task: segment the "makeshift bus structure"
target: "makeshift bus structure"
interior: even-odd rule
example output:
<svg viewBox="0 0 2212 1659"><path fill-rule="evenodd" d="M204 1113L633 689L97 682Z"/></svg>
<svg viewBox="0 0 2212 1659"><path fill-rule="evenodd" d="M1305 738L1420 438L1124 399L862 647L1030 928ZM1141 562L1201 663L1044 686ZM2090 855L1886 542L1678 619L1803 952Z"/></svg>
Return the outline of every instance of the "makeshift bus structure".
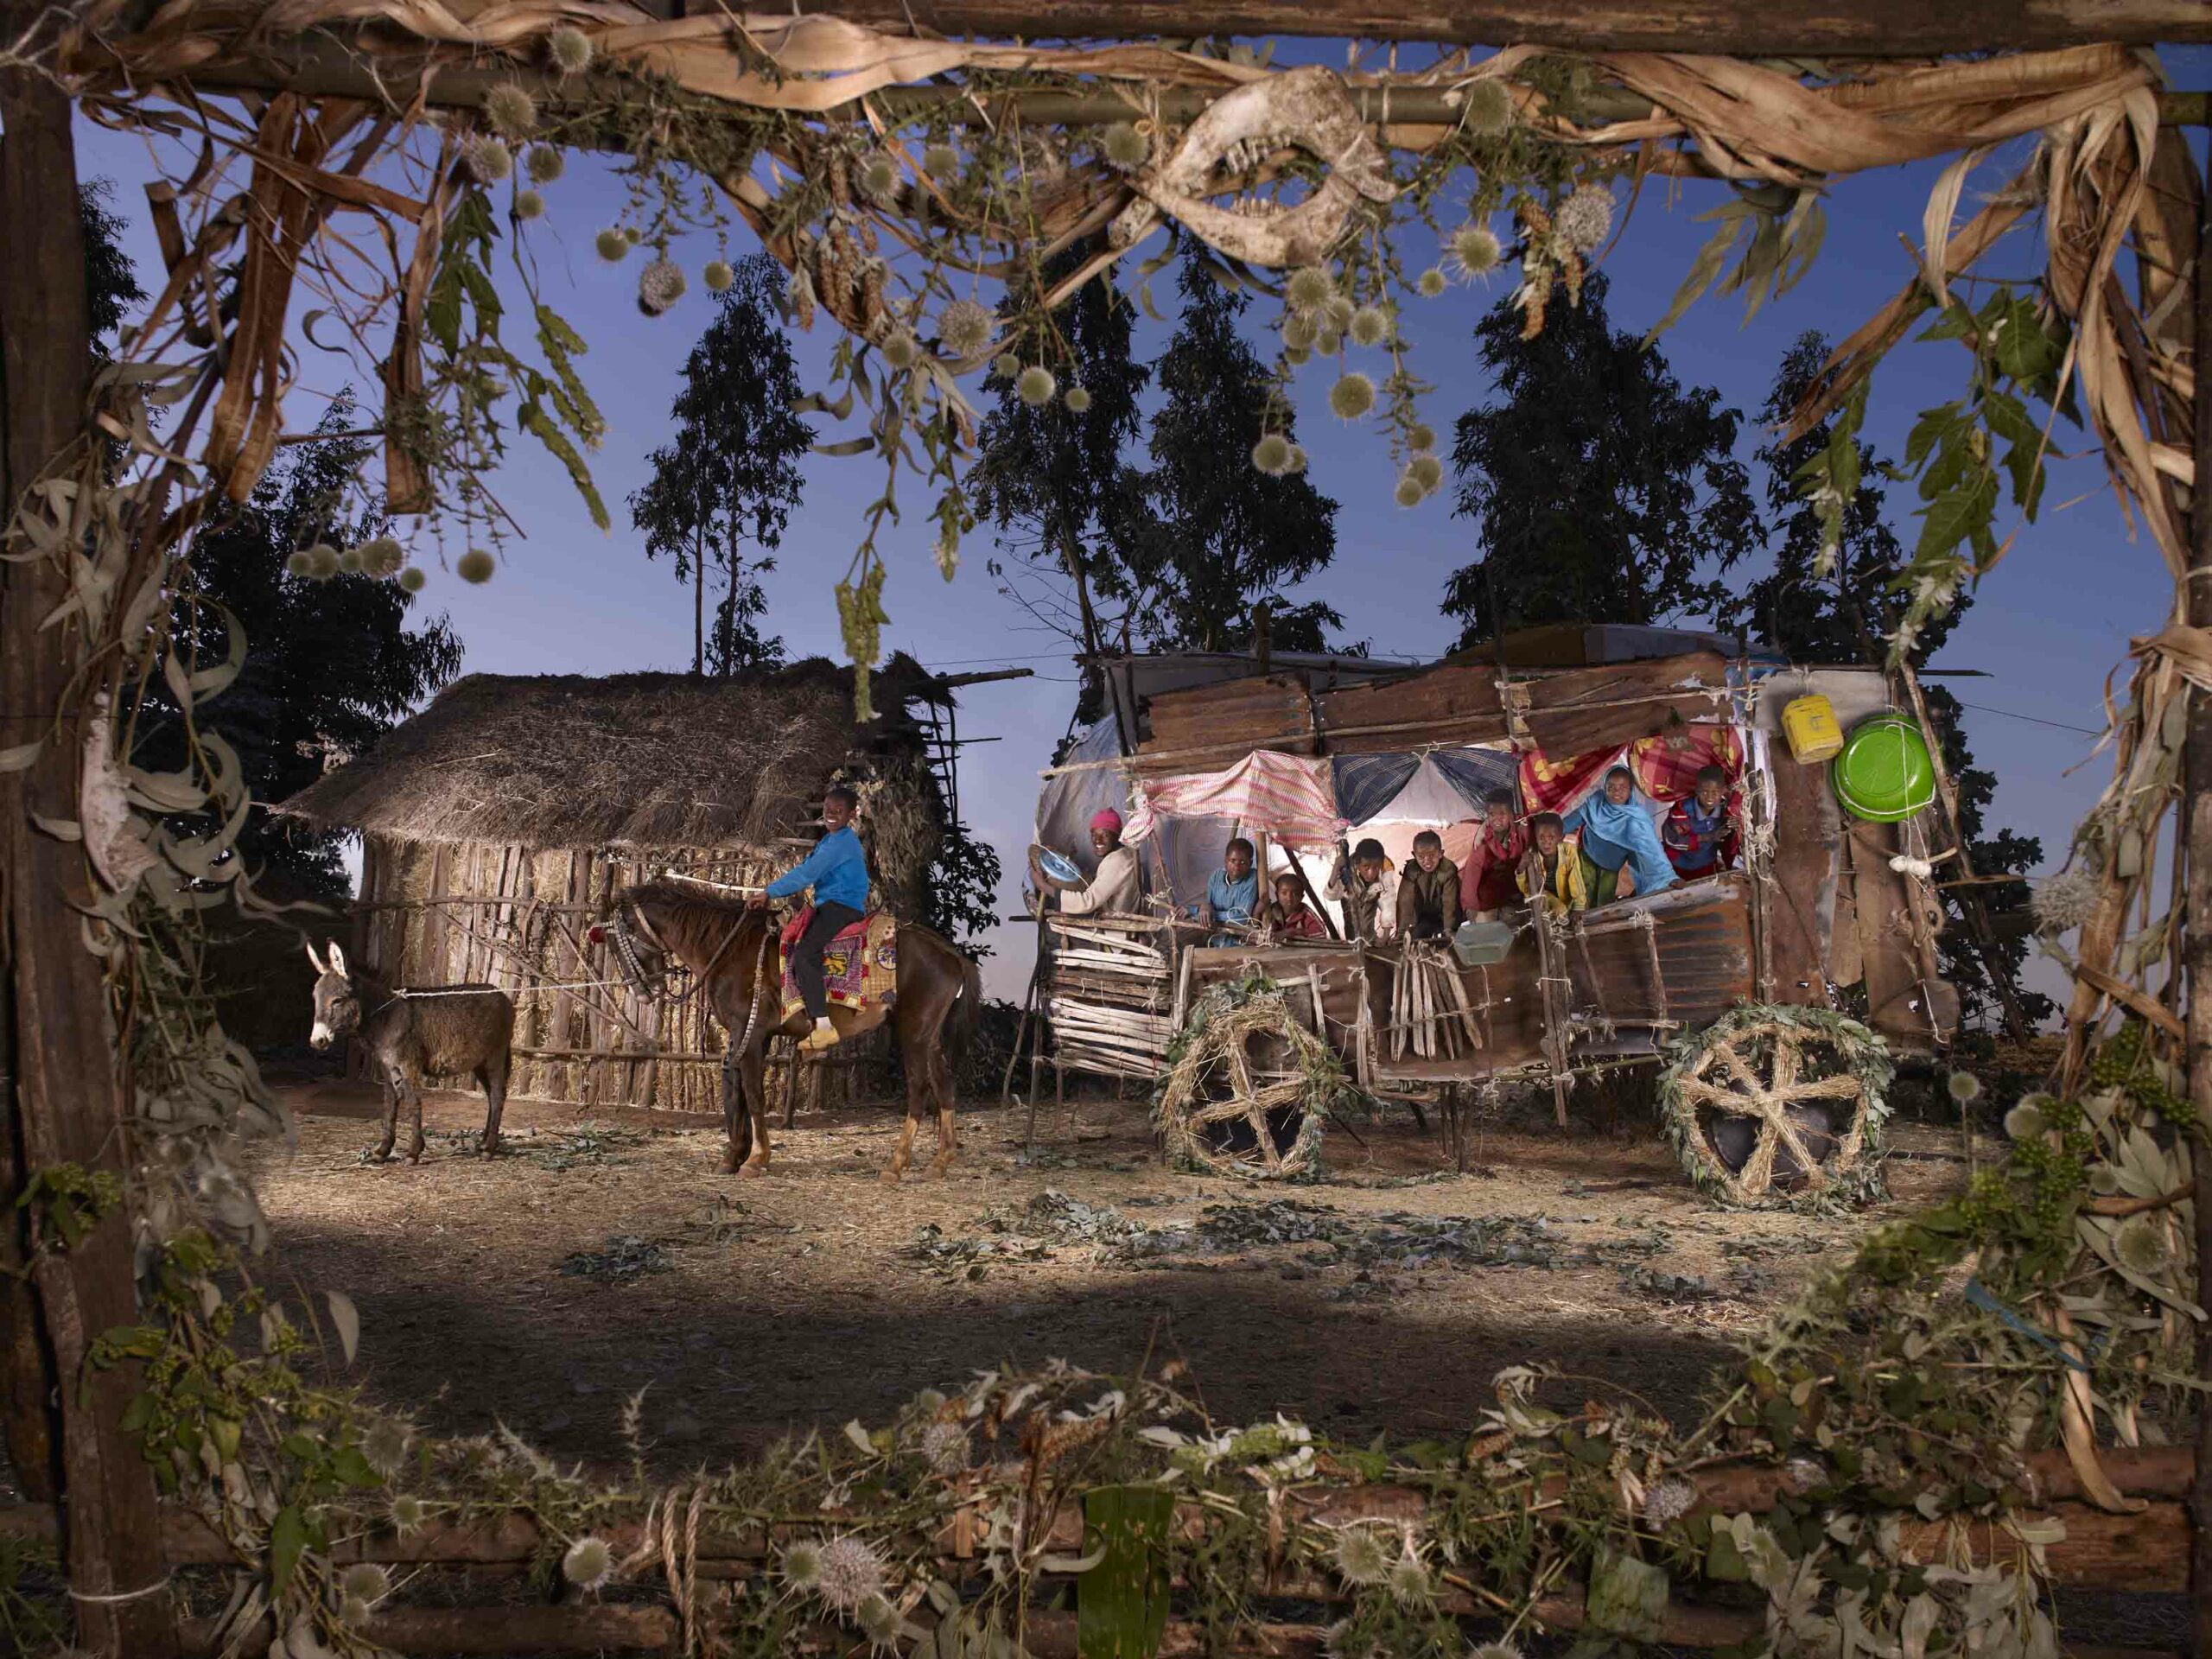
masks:
<svg viewBox="0 0 2212 1659"><path fill-rule="evenodd" d="M1040 917L1039 1065L1153 1082L1208 988L1261 972L1280 985L1286 1007L1369 1092L1442 1093L1513 1079L1550 1080L1560 1124L1577 1073L1664 1057L1740 1008L1836 1010L1858 986L1874 1039L1828 1015L1727 1020L1728 1057L1699 1058L1688 1086L1716 1099L1709 1119L1758 1118L1732 1147L1725 1128L1704 1136L1732 1174L1751 1155L1755 1186L1814 1179L1869 1110L1864 1054L1938 1049L1953 1035L1959 1000L1938 973L1938 871L1964 872L1935 738L1924 730L1917 685L1872 670L1787 665L1720 636L1596 626L1512 636L1488 658L1414 667L1349 658L1126 658L1105 665L1111 710L1045 779L1038 842L1091 868L1084 827L1099 806L1120 810L1149 887L1142 913ZM1743 849L1735 868L1548 921L1524 901L1474 966L1437 945L1346 943L1342 908L1324 896L1340 842L1375 837L1398 867L1427 829L1462 863L1491 789L1512 787L1522 811L1570 810L1623 765L1656 811L1688 793L1707 763L1728 772ZM1786 707L1822 697L1845 734L1900 709L1934 763L1925 807L1897 822L1872 822L1845 810L1824 760L1798 759L1782 728ZM1274 942L1262 927L1227 944L1189 914L1232 833L1255 842L1263 877L1296 871L1330 929L1329 941ZM1224 1065L1216 1095L1263 1087L1271 1057L1262 1049Z"/></svg>

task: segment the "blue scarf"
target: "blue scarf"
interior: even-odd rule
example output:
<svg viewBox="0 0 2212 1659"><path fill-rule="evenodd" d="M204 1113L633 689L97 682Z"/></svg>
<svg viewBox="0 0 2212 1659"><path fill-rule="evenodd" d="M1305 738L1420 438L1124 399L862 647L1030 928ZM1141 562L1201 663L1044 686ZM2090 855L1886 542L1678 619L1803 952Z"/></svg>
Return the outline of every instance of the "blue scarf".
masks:
<svg viewBox="0 0 2212 1659"><path fill-rule="evenodd" d="M1605 867L1607 855L1618 849L1635 870L1635 890L1638 896L1675 885L1677 877L1650 817L1632 792L1629 803L1616 805L1600 788L1573 810L1566 820L1567 829L1586 828L1583 847L1594 861Z"/></svg>

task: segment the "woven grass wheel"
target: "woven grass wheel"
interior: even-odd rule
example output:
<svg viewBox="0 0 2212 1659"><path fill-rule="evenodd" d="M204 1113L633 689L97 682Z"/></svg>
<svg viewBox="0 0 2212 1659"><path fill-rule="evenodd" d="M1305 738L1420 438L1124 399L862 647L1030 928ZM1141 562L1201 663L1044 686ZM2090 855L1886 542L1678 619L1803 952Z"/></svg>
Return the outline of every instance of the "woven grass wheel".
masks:
<svg viewBox="0 0 2212 1659"><path fill-rule="evenodd" d="M1155 1122L1170 1160L1182 1169L1271 1181L1318 1179L1324 1119L1348 1085L1335 1056L1294 1018L1279 986L1256 976L1238 984L1218 986L1199 999L1168 1053L1170 1066L1154 1107ZM1260 1039L1274 1039L1287 1050L1289 1071L1255 1065L1251 1046Z"/></svg>
<svg viewBox="0 0 2212 1659"><path fill-rule="evenodd" d="M1746 1208L1828 1209L1878 1195L1883 1126L1889 1112L1886 1092L1895 1068L1882 1038L1857 1020L1827 1010L1745 1005L1677 1046L1675 1060L1661 1079L1662 1110L1684 1167L1700 1187L1719 1202Z"/></svg>

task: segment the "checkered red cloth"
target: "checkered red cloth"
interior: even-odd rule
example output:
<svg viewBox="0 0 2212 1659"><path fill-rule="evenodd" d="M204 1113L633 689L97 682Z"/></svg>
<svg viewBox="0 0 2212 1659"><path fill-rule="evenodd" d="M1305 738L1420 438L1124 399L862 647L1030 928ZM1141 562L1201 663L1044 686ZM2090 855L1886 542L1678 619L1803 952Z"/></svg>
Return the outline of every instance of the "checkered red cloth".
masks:
<svg viewBox="0 0 2212 1659"><path fill-rule="evenodd" d="M1614 765L1628 766L1643 791L1656 802L1672 803L1694 795L1696 773L1707 765L1720 765L1733 787L1741 776L1745 758L1740 737L1732 726L1693 724L1673 738L1651 736L1623 747L1599 749L1555 762L1534 751L1522 754L1519 782L1524 810L1567 813L1592 792Z"/></svg>
<svg viewBox="0 0 2212 1659"><path fill-rule="evenodd" d="M1533 749L1522 755L1519 782L1523 810L1529 814L1548 810L1565 815L1595 789L1608 769L1621 758L1624 751L1610 747L1554 762Z"/></svg>
<svg viewBox="0 0 2212 1659"><path fill-rule="evenodd" d="M1732 787L1741 775L1745 757L1740 738L1733 727L1716 725L1688 725L1679 734L1683 747L1675 747L1675 741L1662 736L1641 740L1629 747L1630 763L1641 789L1656 801L1669 804L1694 795L1697 772L1708 764L1721 766Z"/></svg>

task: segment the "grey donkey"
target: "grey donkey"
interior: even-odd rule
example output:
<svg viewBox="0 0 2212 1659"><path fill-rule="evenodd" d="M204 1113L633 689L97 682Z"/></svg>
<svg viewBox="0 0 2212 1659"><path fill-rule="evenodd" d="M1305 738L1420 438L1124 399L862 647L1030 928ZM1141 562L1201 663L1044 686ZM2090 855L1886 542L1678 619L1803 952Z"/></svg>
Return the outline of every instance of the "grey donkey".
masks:
<svg viewBox="0 0 2212 1659"><path fill-rule="evenodd" d="M424 1147L421 1079L473 1074L486 1092L488 1113L481 1145L486 1155L496 1152L510 1066L515 1008L508 995L490 985L394 988L366 971L350 971L336 941L328 942L327 960L317 957L309 940L306 953L317 971L310 1044L320 1052L350 1036L362 1043L386 1092L386 1112L379 1160L391 1158L402 1098L411 1102L413 1128L409 1160L418 1162Z"/></svg>

